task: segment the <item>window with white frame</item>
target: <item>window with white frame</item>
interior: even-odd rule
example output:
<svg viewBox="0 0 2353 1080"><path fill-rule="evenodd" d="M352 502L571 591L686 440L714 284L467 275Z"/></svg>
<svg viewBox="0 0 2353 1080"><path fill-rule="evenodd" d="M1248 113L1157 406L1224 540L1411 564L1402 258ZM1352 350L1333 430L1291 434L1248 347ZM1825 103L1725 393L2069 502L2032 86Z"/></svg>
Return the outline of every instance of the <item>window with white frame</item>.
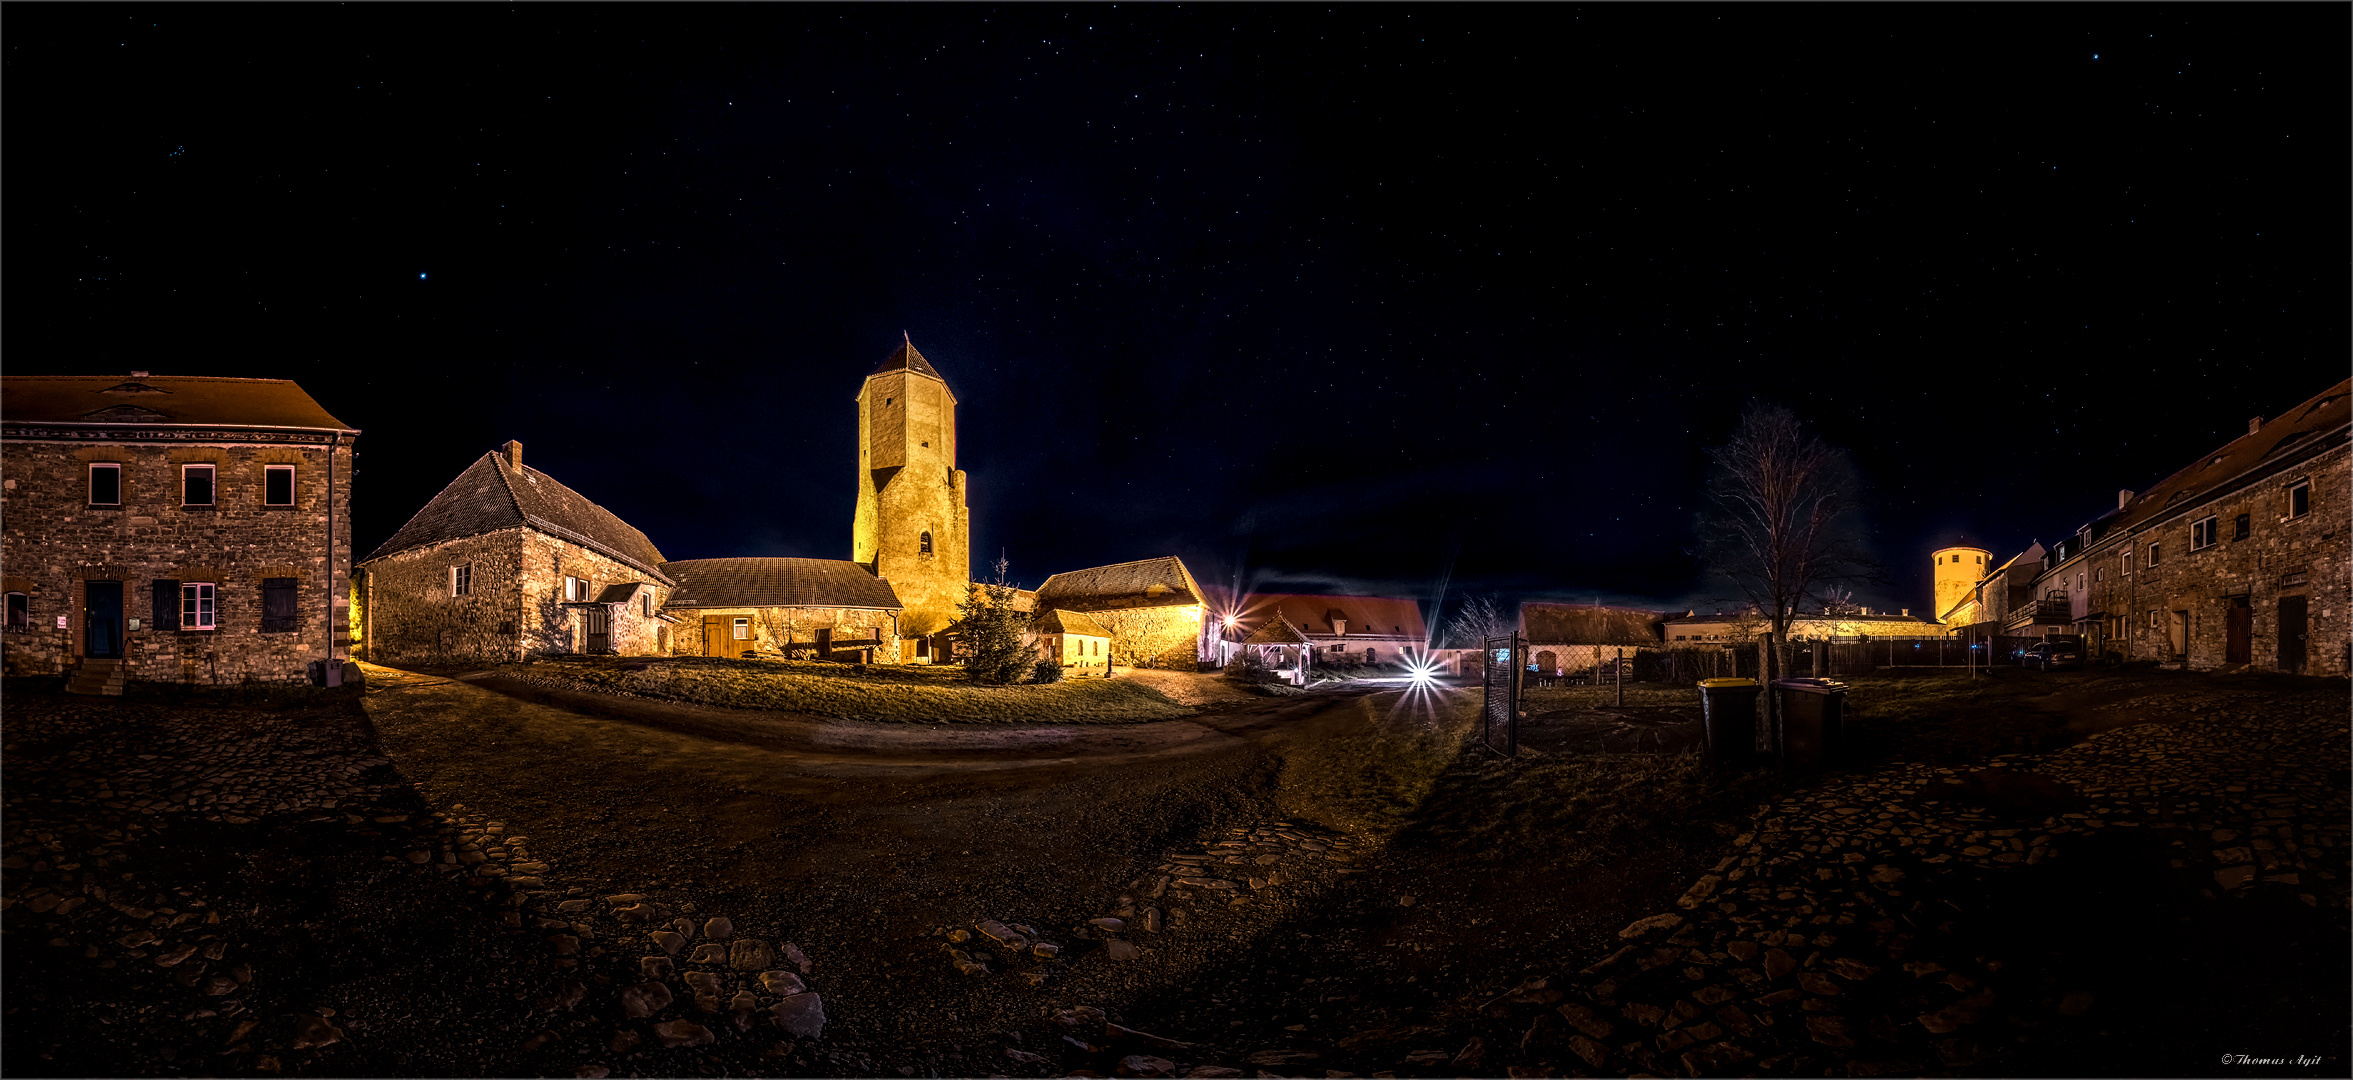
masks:
<svg viewBox="0 0 2353 1080"><path fill-rule="evenodd" d="M750 640L751 636L750 618L733 618L732 623L732 638L739 641Z"/></svg>
<svg viewBox="0 0 2353 1080"><path fill-rule="evenodd" d="M89 466L89 503L94 506L119 506L122 502L122 466L115 463L94 463Z"/></svg>
<svg viewBox="0 0 2353 1080"><path fill-rule="evenodd" d="M2161 551L2161 544L2153 543L2148 546L2146 564L2151 567L2155 567L2160 563Z"/></svg>
<svg viewBox="0 0 2353 1080"><path fill-rule="evenodd" d="M2160 611L2156 609L2152 609L2147 612L2149 627L2153 632L2161 628L2161 618Z"/></svg>
<svg viewBox="0 0 2353 1080"><path fill-rule="evenodd" d="M2302 518L2309 513L2311 500L2311 484L2309 479L2300 479L2291 483L2287 489L2287 498L2286 517L2290 519Z"/></svg>
<svg viewBox="0 0 2353 1080"><path fill-rule="evenodd" d="M2191 544L2191 551L2202 550L2215 544L2217 539L2218 517L2210 516L2192 523Z"/></svg>
<svg viewBox="0 0 2353 1080"><path fill-rule="evenodd" d="M564 599L569 602L586 602L589 598L589 581L585 579L567 576L564 580Z"/></svg>
<svg viewBox="0 0 2353 1080"><path fill-rule="evenodd" d="M642 617L650 618L654 617L654 595L649 589L640 591L640 608Z"/></svg>
<svg viewBox="0 0 2353 1080"><path fill-rule="evenodd" d="M294 489L295 467L291 465L265 465L264 505L290 507L294 505Z"/></svg>
<svg viewBox="0 0 2353 1080"><path fill-rule="evenodd" d="M208 464L184 464L183 469L183 506L214 506L216 482L215 466Z"/></svg>
<svg viewBox="0 0 2353 1080"><path fill-rule="evenodd" d="M216 583L204 582L182 582L181 587L181 630L209 630L216 628Z"/></svg>
<svg viewBox="0 0 2353 1080"><path fill-rule="evenodd" d="M470 595L471 564L461 564L450 568L450 596L461 597Z"/></svg>

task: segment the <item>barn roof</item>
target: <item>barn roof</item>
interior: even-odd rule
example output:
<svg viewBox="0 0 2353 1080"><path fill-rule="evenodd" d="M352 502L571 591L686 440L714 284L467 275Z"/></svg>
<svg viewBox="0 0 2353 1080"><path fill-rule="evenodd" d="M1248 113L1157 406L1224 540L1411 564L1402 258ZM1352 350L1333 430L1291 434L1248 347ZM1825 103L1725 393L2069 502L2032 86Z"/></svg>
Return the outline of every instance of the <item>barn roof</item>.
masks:
<svg viewBox="0 0 2353 1080"><path fill-rule="evenodd" d="M1112 636L1109 631L1084 614L1060 609L1052 609L1036 617L1032 624L1033 632L1041 634L1059 634L1080 635L1107 638Z"/></svg>
<svg viewBox="0 0 2353 1080"><path fill-rule="evenodd" d="M1278 611L1302 633L1335 634L1335 621L1344 619L1348 636L1387 637L1407 639L1420 644L1427 637L1418 602L1414 598L1334 595L1252 593L1243 598L1238 623L1243 627L1253 627Z"/></svg>
<svg viewBox="0 0 2353 1080"><path fill-rule="evenodd" d="M1036 591L1039 608L1058 608L1087 612L1121 609L1178 606L1205 602L1202 591L1178 558L1167 556L1051 575Z"/></svg>
<svg viewBox="0 0 2353 1080"><path fill-rule="evenodd" d="M666 562L662 567L677 583L666 606L672 608L813 607L897 610L903 606L890 586L860 564L845 560L775 557L733 557Z"/></svg>
<svg viewBox="0 0 2353 1080"><path fill-rule="evenodd" d="M1545 644L1624 646L1652 645L1663 641L1663 616L1656 611L1576 604L1529 602L1521 606L1521 632L1530 643Z"/></svg>
<svg viewBox="0 0 2353 1080"><path fill-rule="evenodd" d="M227 426L313 430L357 434L357 430L326 412L312 397L291 380L176 376L8 376L0 381L0 418L8 423L131 424L146 426Z"/></svg>
<svg viewBox="0 0 2353 1080"><path fill-rule="evenodd" d="M666 585L672 581L663 572L664 556L640 530L541 471L509 461L503 453L491 452L472 463L364 561L372 561L415 548L523 525L555 538L575 543L645 572Z"/></svg>
<svg viewBox="0 0 2353 1080"><path fill-rule="evenodd" d="M1307 638L1294 626L1278 612L1272 619L1260 627L1243 643L1247 645L1294 645L1307 643Z"/></svg>

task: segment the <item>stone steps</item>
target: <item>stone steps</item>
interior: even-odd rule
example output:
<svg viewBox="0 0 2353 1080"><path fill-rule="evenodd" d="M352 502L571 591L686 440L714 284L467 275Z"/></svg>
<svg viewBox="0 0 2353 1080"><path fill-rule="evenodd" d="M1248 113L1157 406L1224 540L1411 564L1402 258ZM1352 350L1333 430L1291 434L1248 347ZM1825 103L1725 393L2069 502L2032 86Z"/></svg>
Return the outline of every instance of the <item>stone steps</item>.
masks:
<svg viewBox="0 0 2353 1080"><path fill-rule="evenodd" d="M127 674L121 660L85 660L69 681L66 688L69 693L98 696L119 696L123 695Z"/></svg>

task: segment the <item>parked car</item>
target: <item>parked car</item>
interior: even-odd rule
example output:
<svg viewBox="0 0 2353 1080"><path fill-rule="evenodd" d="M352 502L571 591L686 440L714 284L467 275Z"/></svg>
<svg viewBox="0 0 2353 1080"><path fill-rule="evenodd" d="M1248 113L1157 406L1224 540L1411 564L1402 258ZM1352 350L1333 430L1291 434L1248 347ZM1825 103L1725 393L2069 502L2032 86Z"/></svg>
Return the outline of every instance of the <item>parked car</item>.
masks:
<svg viewBox="0 0 2353 1080"><path fill-rule="evenodd" d="M2027 648L2021 656L2021 665L2045 671L2079 668L2083 665L2083 649L2079 643L2060 640L2042 642Z"/></svg>

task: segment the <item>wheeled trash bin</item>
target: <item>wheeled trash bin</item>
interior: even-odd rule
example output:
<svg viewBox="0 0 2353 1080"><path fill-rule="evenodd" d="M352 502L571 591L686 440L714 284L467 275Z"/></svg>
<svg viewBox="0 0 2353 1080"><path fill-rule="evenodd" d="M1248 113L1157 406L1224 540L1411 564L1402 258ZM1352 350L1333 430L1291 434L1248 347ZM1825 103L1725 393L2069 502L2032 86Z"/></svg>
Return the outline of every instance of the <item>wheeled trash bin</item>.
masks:
<svg viewBox="0 0 2353 1080"><path fill-rule="evenodd" d="M1782 719L1782 753L1786 764L1801 768L1820 768L1834 762L1840 753L1843 730L1843 706L1847 685L1834 680L1819 678L1793 678L1774 681L1772 685L1779 697Z"/></svg>
<svg viewBox="0 0 2353 1080"><path fill-rule="evenodd" d="M1745 763L1756 754L1756 703L1762 688L1756 680L1741 678L1711 678L1698 682L1703 704L1703 725L1706 754L1711 761L1726 763Z"/></svg>

